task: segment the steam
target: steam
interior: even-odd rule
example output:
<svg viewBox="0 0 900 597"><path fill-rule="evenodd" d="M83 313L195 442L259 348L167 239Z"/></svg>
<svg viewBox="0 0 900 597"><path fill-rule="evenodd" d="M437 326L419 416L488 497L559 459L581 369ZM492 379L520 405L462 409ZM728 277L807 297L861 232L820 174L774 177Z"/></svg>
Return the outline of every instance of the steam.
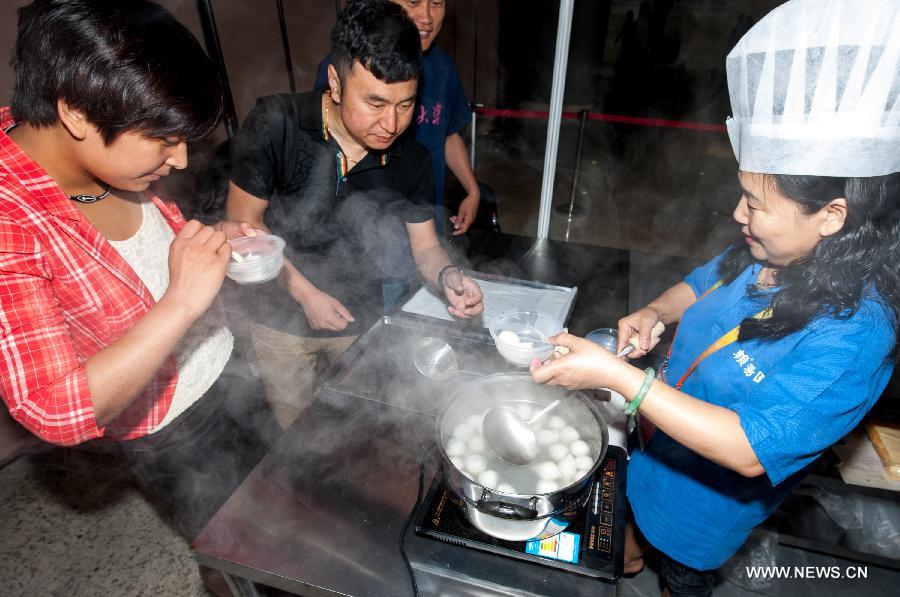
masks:
<svg viewBox="0 0 900 597"><path fill-rule="evenodd" d="M737 198L734 180L735 165L723 136L712 133L667 130L588 122L570 241L680 257L707 258L724 248L732 207ZM425 379L414 367L411 356L417 340L426 335L444 335L431 323L382 326L372 343L354 345L342 360L351 367L334 378L333 373L320 375L319 380L331 379L322 391L373 404L374 408L351 409L331 421L327 430L295 429L288 433L308 433L309 441L295 441L295 465L312 467L316 481L326 487L338 483L349 472L366 476L366 449L391 449L385 433L415 434L433 439L435 430L426 417L439 413L469 376L463 373L445 383ZM372 282L347 273L349 263L371 272L376 279L420 284L398 207L406 199L378 191L353 195L341 204L315 205L299 223L274 212L266 216L282 226L300 226L311 234L337 229L353 243L339 243L317 252L285 253L322 290L342 300L381 303ZM506 233L535 235L546 130L546 121L481 122L482 130L496 124L494 132L478 136L478 176L498 192L500 224ZM278 49L258 55L266 64L253 63L249 80L232 79L239 114L244 114L255 97L285 90L286 81ZM554 205L568 205L578 132L577 121L563 121ZM229 317L229 327L238 332L249 317L267 317L279 308L275 296L285 291L275 282L250 289L257 300L244 305L249 313ZM509 369L492 347L472 351L457 337L450 337L464 370L492 373ZM198 496L225 490L216 486L219 477L185 467L178 482L195 488ZM193 28L195 6L187 0L171 0L164 4ZM267 436L265 414L236 408L231 417L257 419L251 425ZM567 213L553 213L550 238L560 239L565 235ZM323 159L312 168L325 179L330 180L334 159ZM394 465L406 475L414 475L414 463L399 457ZM424 415L397 425L398 410ZM611 15L606 36L614 36L622 21ZM270 470L273 483L299 476ZM549 82L551 73L544 68L534 80ZM299 73L311 81L313 70L298 66ZM306 319L298 304L293 303L293 317ZM531 101L538 94L533 87L522 94ZM569 77L578 77L578 65L571 64ZM226 290L224 303L240 299ZM613 64L617 52L607 51L607 63ZM296 58L303 48L296 42L293 47ZM229 40L223 36L224 51L229 54ZM627 3L637 14L640 2ZM390 501L397 499L386 494L378 498ZM615 322L595 322L598 328ZM360 428L367 430L366 437L359 437ZM599 103L591 109L606 111ZM315 62L321 53L310 52ZM198 25L193 32L202 40Z"/></svg>

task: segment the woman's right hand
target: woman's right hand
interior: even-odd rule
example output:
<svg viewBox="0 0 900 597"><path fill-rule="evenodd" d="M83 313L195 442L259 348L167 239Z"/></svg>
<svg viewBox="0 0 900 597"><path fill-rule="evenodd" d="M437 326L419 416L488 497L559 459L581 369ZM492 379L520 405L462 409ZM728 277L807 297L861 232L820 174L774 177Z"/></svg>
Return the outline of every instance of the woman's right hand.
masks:
<svg viewBox="0 0 900 597"><path fill-rule="evenodd" d="M226 239L226 235L210 226L206 226L195 220L191 220L185 224L170 245L168 262L169 270L169 283L164 297L166 301L185 309L191 317L195 319L208 309L221 287L231 253L231 248Z"/></svg>
<svg viewBox="0 0 900 597"><path fill-rule="evenodd" d="M639 339L639 344L636 350L629 354L627 358L639 358L645 355L657 345L660 337L652 338L651 333L652 329L661 320L659 315L653 308L645 307L633 313L622 318L618 322L618 333L617 352L622 350L628 344L628 340L637 334Z"/></svg>
<svg viewBox="0 0 900 597"><path fill-rule="evenodd" d="M625 363L607 350L594 342L566 333L562 333L548 338L548 342L557 347L567 348L566 354L559 356L552 356L543 362L534 358L529 368L532 380L537 383L563 386L569 389L580 389L604 387L610 387L610 382L618 377L622 367Z"/></svg>

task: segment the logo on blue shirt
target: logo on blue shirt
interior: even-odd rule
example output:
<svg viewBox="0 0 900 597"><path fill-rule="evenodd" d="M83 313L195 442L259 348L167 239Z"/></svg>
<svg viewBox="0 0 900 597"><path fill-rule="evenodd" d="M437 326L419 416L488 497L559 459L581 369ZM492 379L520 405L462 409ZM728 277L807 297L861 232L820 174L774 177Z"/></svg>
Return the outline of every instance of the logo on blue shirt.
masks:
<svg viewBox="0 0 900 597"><path fill-rule="evenodd" d="M757 368L757 367L753 362L753 357L747 353L742 349L740 349L732 354L734 360L741 368L744 375L749 378L752 377L753 381L758 384L766 377L765 373Z"/></svg>

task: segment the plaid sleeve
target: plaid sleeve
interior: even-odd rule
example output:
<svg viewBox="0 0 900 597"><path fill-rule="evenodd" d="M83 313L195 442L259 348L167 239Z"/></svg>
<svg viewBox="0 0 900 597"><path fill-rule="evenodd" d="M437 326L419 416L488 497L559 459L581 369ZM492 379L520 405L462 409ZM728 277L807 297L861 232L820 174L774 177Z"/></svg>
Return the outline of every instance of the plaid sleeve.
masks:
<svg viewBox="0 0 900 597"><path fill-rule="evenodd" d="M40 248L34 238L19 226L0 221L0 393L14 419L45 441L63 445L73 445L104 435L97 425L85 369L72 344L68 328L49 283L40 255Z"/></svg>

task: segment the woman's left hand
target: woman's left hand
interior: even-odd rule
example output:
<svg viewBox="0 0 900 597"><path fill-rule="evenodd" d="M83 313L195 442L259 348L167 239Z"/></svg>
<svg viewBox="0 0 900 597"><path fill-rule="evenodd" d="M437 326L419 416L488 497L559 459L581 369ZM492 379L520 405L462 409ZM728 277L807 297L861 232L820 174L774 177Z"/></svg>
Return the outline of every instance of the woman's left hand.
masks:
<svg viewBox="0 0 900 597"><path fill-rule="evenodd" d="M558 385L571 389L579 389L607 387L614 376L614 371L625 363L594 342L566 333L562 333L548 339L551 344L569 349L569 353L561 356L554 355L543 363L535 358L530 367L531 379L536 383Z"/></svg>
<svg viewBox="0 0 900 597"><path fill-rule="evenodd" d="M266 234L266 232L255 227L248 222L241 222L229 220L224 220L215 224L214 228L224 233L229 241L237 238L247 236L256 236Z"/></svg>
<svg viewBox="0 0 900 597"><path fill-rule="evenodd" d="M448 312L456 317L465 318L471 318L481 313L484 308L482 291L477 282L456 268L447 271L443 278L443 291L449 304Z"/></svg>

